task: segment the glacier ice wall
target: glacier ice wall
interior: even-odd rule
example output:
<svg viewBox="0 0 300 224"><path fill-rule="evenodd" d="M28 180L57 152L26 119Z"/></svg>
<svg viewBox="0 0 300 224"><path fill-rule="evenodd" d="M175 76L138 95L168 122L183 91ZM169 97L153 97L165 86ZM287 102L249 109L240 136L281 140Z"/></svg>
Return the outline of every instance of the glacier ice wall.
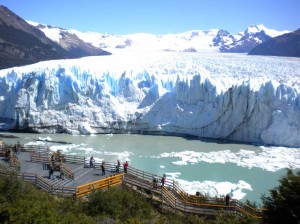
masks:
<svg viewBox="0 0 300 224"><path fill-rule="evenodd" d="M115 55L104 57L93 57L71 60L50 61L27 66L3 70L0 71L0 128L52 133L61 132L73 134L116 133L188 134L202 137L233 140L285 146L300 147L300 97L299 93L300 79L300 61L285 58L260 57L241 55L213 55L162 53L144 56L138 54L126 55Z"/></svg>

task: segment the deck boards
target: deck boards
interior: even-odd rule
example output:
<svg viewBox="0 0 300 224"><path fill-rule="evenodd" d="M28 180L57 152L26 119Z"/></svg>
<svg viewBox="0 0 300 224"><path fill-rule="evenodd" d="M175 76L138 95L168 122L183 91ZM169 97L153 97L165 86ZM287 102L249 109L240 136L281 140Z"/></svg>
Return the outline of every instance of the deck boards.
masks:
<svg viewBox="0 0 300 224"><path fill-rule="evenodd" d="M102 176L102 172L100 168L93 169L95 168L85 167L83 164L65 163L74 173L74 180L66 177L63 180L59 178L59 172L55 171L54 174L54 180L48 178L49 174L49 170L45 169L43 164L30 161L30 152L20 152L16 155L20 163L20 174L26 173L37 174L44 178L50 182L56 185L59 183L60 186L71 187L76 187L88 183L102 179L116 174L116 172L111 170L106 170L106 174ZM0 157L0 164L7 167L10 165L6 162L4 157Z"/></svg>

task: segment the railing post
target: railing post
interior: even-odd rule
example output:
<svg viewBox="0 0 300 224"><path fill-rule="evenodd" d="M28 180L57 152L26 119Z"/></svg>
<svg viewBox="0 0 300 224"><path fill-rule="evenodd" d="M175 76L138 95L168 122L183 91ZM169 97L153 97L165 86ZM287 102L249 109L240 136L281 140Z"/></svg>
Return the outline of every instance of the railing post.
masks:
<svg viewBox="0 0 300 224"><path fill-rule="evenodd" d="M163 197L163 186L161 186L161 209L163 213L164 200Z"/></svg>
<svg viewBox="0 0 300 224"><path fill-rule="evenodd" d="M173 192L175 188L175 181L173 179L173 190L172 188Z"/></svg>

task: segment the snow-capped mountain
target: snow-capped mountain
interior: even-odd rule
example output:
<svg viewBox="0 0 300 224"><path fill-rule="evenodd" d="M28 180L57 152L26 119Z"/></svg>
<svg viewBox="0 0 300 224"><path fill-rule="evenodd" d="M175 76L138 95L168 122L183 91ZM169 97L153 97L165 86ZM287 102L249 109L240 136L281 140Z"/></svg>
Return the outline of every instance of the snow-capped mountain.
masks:
<svg viewBox="0 0 300 224"><path fill-rule="evenodd" d="M115 35L107 34L102 35L97 33L84 33L74 30L68 31L75 34L84 41L112 52L119 48L142 49L151 49L163 51L190 52L223 52L246 53L259 44L270 38L290 32L291 31L278 31L269 29L262 25L252 25L245 30L245 32L240 32L234 36L225 30L213 29L205 31L201 30L195 30L177 34L156 35L146 34Z"/></svg>
<svg viewBox="0 0 300 224"><path fill-rule="evenodd" d="M61 32L60 41L53 41L46 36L40 29L27 23L26 21L4 6L0 4L0 69L4 68L17 66L35 63L40 61L69 58L76 58L85 56L102 55L108 55L109 53L99 48L97 48L88 43L86 43L74 35L68 32ZM52 26L49 30L56 34L58 32Z"/></svg>
<svg viewBox="0 0 300 224"><path fill-rule="evenodd" d="M213 29L204 31L202 30L194 30L182 33L176 34L155 35L151 34L143 33L124 35L102 34L94 32L88 32L84 33L76 30L65 30L60 28L36 24L37 23L30 22L44 32L46 36L54 41L58 42L62 41L62 36L68 33L71 35L75 35L84 42L89 43L98 48L104 49L110 52L113 52L125 49L142 51L164 51L187 52L232 52L245 53L250 51L254 47L270 38L289 32L290 31L278 31L269 29L262 25L253 25L249 27L244 31L232 36L227 30Z"/></svg>
<svg viewBox="0 0 300 224"><path fill-rule="evenodd" d="M270 39L290 32L291 31L278 31L271 29L267 28L263 25L252 25L246 29L244 33L240 33L240 36L233 41L232 44L228 45L224 45L220 46L220 51L223 52L242 53L246 53L250 52L253 48L262 43Z"/></svg>
<svg viewBox="0 0 300 224"><path fill-rule="evenodd" d="M281 56L296 57L300 57L300 29L299 29L292 32L278 36L268 40L252 49L249 53L249 55L264 55Z"/></svg>
<svg viewBox="0 0 300 224"><path fill-rule="evenodd" d="M62 28L56 27L49 25L44 25L29 21L27 21L29 24L37 28L43 32L48 38L55 42L75 57L79 57L97 55L108 55L109 53L102 50L98 47L96 47L87 42L85 42L79 38L74 34Z"/></svg>
<svg viewBox="0 0 300 224"><path fill-rule="evenodd" d="M109 133L139 133L193 135L202 137L233 140L296 147L300 147L300 61L287 58L264 57L235 54L205 54L185 52L149 52L143 55L138 52L120 51L106 57L87 57L79 59L73 59L42 62L32 65L0 70L0 128L44 132L62 132L74 134ZM194 34L185 36L188 38L193 38Z"/></svg>

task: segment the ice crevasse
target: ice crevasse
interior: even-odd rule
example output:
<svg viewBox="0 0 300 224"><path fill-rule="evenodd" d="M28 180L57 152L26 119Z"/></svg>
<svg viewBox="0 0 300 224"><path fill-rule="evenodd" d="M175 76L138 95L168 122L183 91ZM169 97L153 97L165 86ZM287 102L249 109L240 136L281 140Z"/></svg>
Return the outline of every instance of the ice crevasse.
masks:
<svg viewBox="0 0 300 224"><path fill-rule="evenodd" d="M107 56L83 58L79 59L48 61L26 66L0 70L0 130L14 129L39 132L81 134L108 133L142 133L192 135L202 137L233 140L294 147L300 147L300 60L295 59L226 54L204 55L197 53L183 53L162 52L149 54L126 53Z"/></svg>

